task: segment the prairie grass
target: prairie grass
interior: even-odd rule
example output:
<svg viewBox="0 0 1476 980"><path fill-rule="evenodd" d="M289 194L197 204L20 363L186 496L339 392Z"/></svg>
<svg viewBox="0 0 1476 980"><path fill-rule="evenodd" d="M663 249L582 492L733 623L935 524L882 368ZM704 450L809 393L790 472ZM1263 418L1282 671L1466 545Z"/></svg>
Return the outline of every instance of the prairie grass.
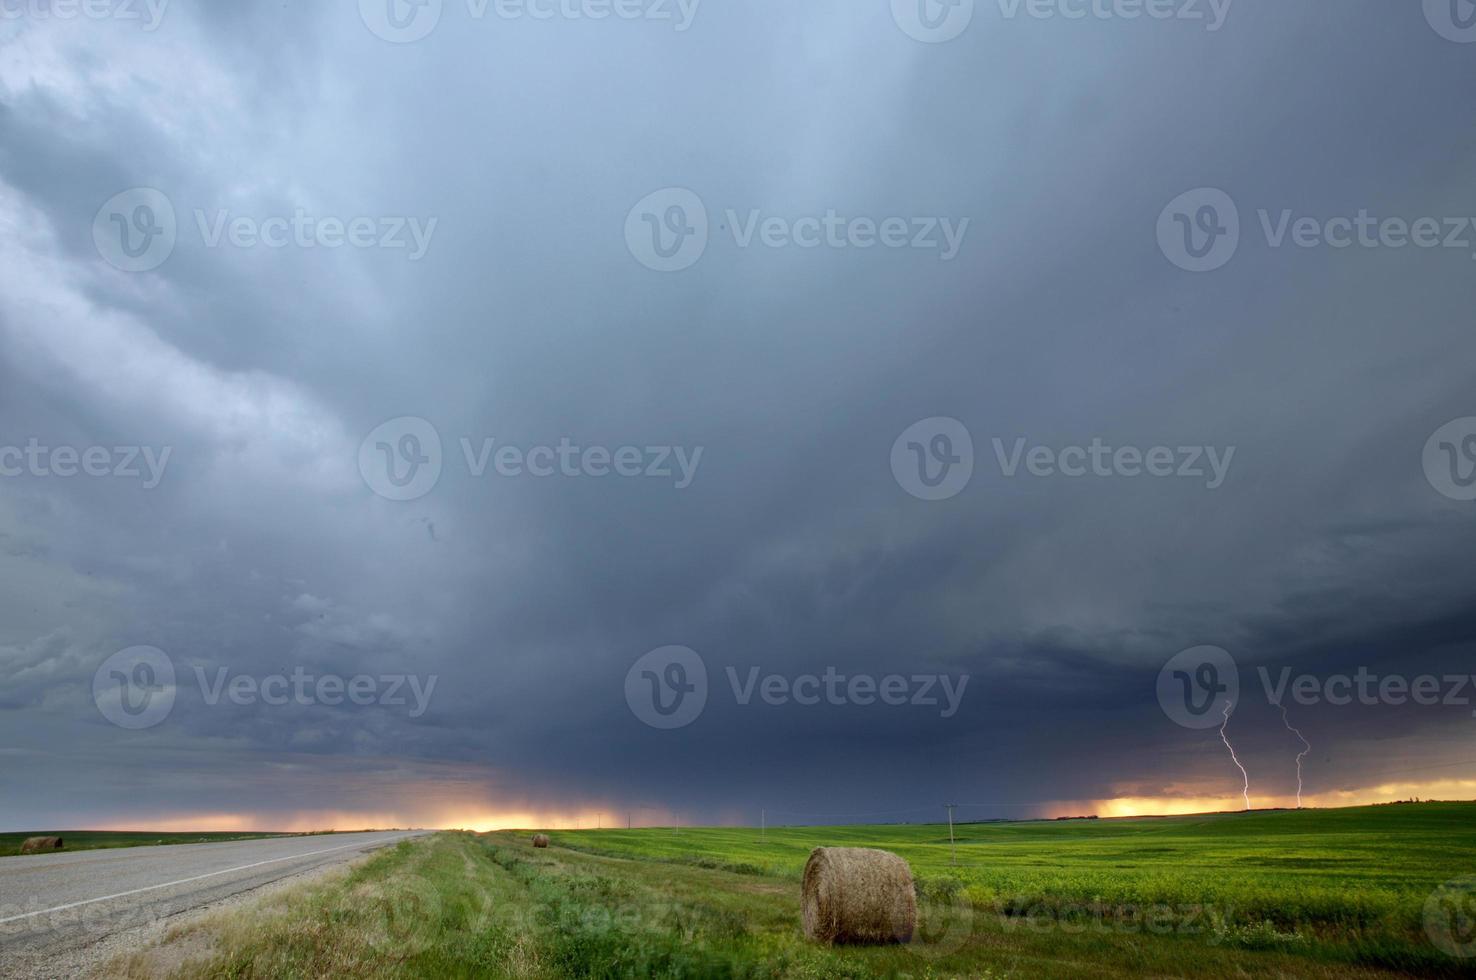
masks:
<svg viewBox="0 0 1476 980"><path fill-rule="evenodd" d="M125 962L124 975L192 978L393 977L709 977L730 978L955 977L988 978L1476 976L1476 964L1439 951L1423 932L1422 913L1431 891L1476 859L1476 807L1472 805L1426 805L1118 821L967 825L957 828L958 864L951 864L946 825L769 829L708 829L553 832L551 848L534 850L528 833L444 833L383 850L349 871L178 931L162 949ZM830 949L807 943L800 934L798 878L809 849L819 843L876 846L894 850L912 862L919 894L920 936L908 946ZM171 945L193 952L186 960L163 955Z"/></svg>

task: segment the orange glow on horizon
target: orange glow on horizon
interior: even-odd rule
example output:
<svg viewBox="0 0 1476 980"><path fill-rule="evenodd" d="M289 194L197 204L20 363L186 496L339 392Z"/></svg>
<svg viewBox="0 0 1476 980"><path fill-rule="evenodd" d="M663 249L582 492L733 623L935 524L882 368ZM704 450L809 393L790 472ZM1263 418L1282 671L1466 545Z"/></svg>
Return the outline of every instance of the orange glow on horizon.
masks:
<svg viewBox="0 0 1476 980"><path fill-rule="evenodd" d="M536 811L531 809L497 810L486 808L428 811L353 812L349 811L305 811L282 816L229 813L174 814L149 818L105 819L90 823L90 828L120 831L175 833L201 832L236 833L301 833L313 831L403 828L460 829L482 832L515 829L565 830L569 829L626 828L627 810L614 807L573 810ZM629 811L632 826L670 826L677 821L670 812L644 808Z"/></svg>
<svg viewBox="0 0 1476 980"><path fill-rule="evenodd" d="M1355 789L1303 794L1302 808L1335 808L1385 803L1414 798L1422 799L1467 800L1476 799L1476 779L1444 779L1424 782L1391 782ZM1099 800L1081 807L1066 805L1052 808L1052 816L1065 816L1094 812L1103 817L1161 816L1243 810L1245 805L1237 793L1223 796L1164 796L1160 797L1126 796ZM1251 802L1254 809L1284 808L1293 810L1297 804L1295 796L1256 795L1252 786Z"/></svg>
<svg viewBox="0 0 1476 980"><path fill-rule="evenodd" d="M516 829L568 830L579 829L625 829L628 814L633 828L691 825L667 810L624 808L616 805L542 808L527 804L507 808L464 802L441 806L411 806L382 810L312 810L280 815L212 812L183 815L178 813L89 821L91 829L172 833L205 832L289 832L402 828L463 829L479 832ZM1096 800L1059 801L1041 804L1037 816L1022 819L1051 819L1059 816L1140 817L1240 811L1244 807L1238 792L1214 795L1203 793L1203 786L1185 787L1183 794L1146 795L1130 793ZM1414 798L1426 800L1476 800L1476 778L1389 782L1359 788L1303 794L1304 808L1333 808L1374 804ZM1296 808L1295 796L1256 795L1253 784L1251 801L1255 809ZM748 814L725 813L720 825L744 825Z"/></svg>

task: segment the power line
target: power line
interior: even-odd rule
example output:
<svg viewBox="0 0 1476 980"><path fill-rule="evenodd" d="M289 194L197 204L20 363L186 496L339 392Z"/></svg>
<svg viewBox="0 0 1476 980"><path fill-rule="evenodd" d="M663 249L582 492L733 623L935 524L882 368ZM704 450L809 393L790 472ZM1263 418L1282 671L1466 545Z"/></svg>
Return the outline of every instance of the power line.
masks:
<svg viewBox="0 0 1476 980"><path fill-rule="evenodd" d="M954 837L953 818L954 810L958 804L951 804L944 804L947 811L950 846L950 863L956 865L956 847Z"/></svg>

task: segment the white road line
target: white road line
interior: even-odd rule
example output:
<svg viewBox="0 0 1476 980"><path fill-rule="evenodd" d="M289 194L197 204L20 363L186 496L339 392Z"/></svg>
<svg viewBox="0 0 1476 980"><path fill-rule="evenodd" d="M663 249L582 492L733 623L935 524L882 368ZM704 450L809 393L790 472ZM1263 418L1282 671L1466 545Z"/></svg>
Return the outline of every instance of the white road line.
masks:
<svg viewBox="0 0 1476 980"><path fill-rule="evenodd" d="M261 861L237 867L212 872L175 881L131 890L106 896L65 904L48 909L0 918L0 924L69 909L196 881L220 875L249 869L283 861L298 859L362 846L378 841L360 841L353 844Z"/></svg>

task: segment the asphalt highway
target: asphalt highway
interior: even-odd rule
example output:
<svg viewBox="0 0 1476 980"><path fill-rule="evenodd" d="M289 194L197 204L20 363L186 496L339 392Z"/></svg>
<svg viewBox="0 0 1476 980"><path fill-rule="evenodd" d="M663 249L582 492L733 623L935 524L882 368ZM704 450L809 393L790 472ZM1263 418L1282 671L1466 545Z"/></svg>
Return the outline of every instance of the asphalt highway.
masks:
<svg viewBox="0 0 1476 980"><path fill-rule="evenodd" d="M289 876L354 858L372 850L428 831L397 831L322 835L223 842L100 849L0 858L0 976L38 975L38 966L76 962L90 948L108 948L121 933L162 922Z"/></svg>

